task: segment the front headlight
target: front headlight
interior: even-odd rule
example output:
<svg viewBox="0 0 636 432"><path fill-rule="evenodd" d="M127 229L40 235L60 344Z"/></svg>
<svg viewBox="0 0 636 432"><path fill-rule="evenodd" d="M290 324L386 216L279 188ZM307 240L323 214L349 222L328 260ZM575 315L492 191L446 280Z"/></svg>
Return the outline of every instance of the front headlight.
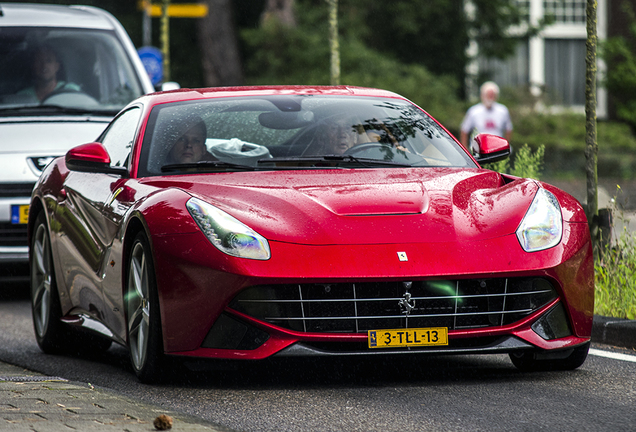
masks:
<svg viewBox="0 0 636 432"><path fill-rule="evenodd" d="M557 199L552 193L544 189L540 188L536 194L532 203L516 232L519 241L523 249L527 252L532 252L547 249L556 246L561 240L563 228L563 223L561 209Z"/></svg>
<svg viewBox="0 0 636 432"><path fill-rule="evenodd" d="M213 245L221 251L232 256L260 260L268 260L271 256L270 250L267 240L253 230L230 215L222 211L214 206L196 198L191 198L185 205L197 224Z"/></svg>

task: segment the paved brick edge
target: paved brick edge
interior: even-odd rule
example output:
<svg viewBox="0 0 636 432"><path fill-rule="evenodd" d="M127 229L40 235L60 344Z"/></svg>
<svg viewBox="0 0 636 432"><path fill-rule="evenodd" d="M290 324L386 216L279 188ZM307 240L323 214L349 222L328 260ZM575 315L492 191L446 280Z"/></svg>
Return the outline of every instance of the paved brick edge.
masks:
<svg viewBox="0 0 636 432"><path fill-rule="evenodd" d="M48 376L0 361L0 430L66 432L73 430L84 431L116 431L145 432L154 430L153 420L162 413L172 417L174 424L173 430L184 432L234 432L233 430L201 419L196 417L132 399L105 388L98 388L86 383L70 381L63 378Z"/></svg>
<svg viewBox="0 0 636 432"><path fill-rule="evenodd" d="M592 341L604 344L613 345L627 348L636 349L636 321L632 320L595 315L593 319L592 337Z"/></svg>

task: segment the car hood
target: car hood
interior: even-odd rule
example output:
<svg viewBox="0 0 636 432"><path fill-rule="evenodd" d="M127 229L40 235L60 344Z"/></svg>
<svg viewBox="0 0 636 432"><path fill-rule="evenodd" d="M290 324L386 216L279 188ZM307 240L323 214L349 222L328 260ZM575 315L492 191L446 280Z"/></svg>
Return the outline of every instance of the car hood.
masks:
<svg viewBox="0 0 636 432"><path fill-rule="evenodd" d="M440 242L489 239L514 233L539 187L533 180L521 179L506 184L499 173L478 169L435 168L431 169L384 169L239 173L170 177L169 183L231 214L270 240L286 242L318 245L339 244L370 244Z"/></svg>
<svg viewBox="0 0 636 432"><path fill-rule="evenodd" d="M85 117L43 117L31 118L17 117L0 119L0 158L3 168L0 172L0 182L36 182L40 172L30 158L46 158L64 155L71 148L77 145L93 141L98 137L110 121L108 117L89 118Z"/></svg>

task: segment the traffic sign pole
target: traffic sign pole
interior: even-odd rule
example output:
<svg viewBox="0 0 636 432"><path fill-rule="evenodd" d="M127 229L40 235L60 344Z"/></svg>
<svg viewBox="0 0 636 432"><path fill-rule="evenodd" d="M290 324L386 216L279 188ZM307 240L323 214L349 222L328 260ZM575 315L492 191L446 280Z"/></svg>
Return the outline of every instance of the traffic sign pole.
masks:
<svg viewBox="0 0 636 432"><path fill-rule="evenodd" d="M163 0L162 8L161 25L161 38L162 46L164 78L165 81L171 81L170 66L170 60L169 37L169 19L168 12L169 0Z"/></svg>
<svg viewBox="0 0 636 432"><path fill-rule="evenodd" d="M150 0L140 0L138 4L139 8L143 10L144 22L144 46L151 46L151 17L160 17L161 23L161 49L163 60L163 77L164 81L171 81L170 69L169 26L169 17L178 18L198 18L205 17L208 13L208 6L202 3L182 4L170 4L170 0L162 0L162 4L152 4Z"/></svg>
<svg viewBox="0 0 636 432"><path fill-rule="evenodd" d="M142 37L142 46L152 46L152 22L150 13L150 9L151 5L149 0L143 0L142 7L143 11L142 32L143 32Z"/></svg>

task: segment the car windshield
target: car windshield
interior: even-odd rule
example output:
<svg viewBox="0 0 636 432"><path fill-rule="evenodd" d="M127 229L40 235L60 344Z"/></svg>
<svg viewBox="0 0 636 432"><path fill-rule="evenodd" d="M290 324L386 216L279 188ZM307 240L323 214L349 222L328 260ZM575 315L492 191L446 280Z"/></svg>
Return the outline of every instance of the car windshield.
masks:
<svg viewBox="0 0 636 432"><path fill-rule="evenodd" d="M396 99L347 96L287 96L277 95L266 97L221 98L158 105L151 112L145 135L139 168L139 175L162 175L196 171L212 172L242 170L353 168L418 167L477 167L449 134L424 112L412 104Z"/></svg>
<svg viewBox="0 0 636 432"><path fill-rule="evenodd" d="M143 94L141 85L137 79L132 65L114 32L97 30L34 27L2 27L0 33L0 115L10 115L95 112L107 112L113 115L132 100Z"/></svg>

